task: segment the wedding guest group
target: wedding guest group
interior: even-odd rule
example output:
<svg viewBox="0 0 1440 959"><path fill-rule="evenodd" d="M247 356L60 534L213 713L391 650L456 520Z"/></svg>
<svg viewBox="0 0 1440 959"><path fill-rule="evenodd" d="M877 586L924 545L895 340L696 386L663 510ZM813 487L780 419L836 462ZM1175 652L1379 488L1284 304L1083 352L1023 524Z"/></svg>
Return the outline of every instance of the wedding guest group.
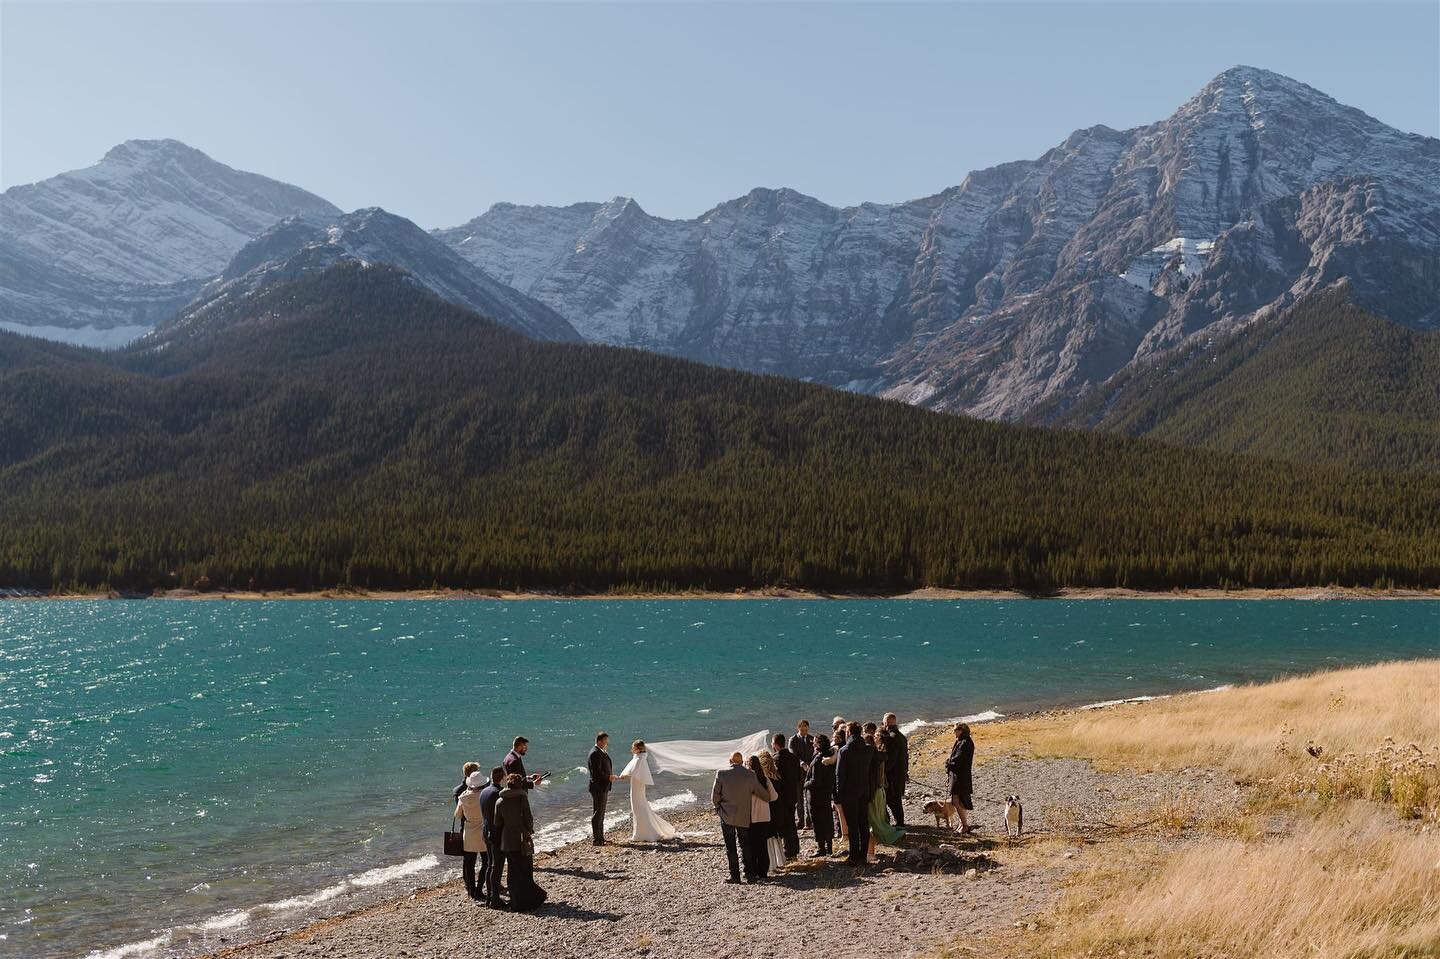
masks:
<svg viewBox="0 0 1440 959"><path fill-rule="evenodd" d="M846 863L859 867L875 861L877 844L897 844L904 835L903 800L909 777L908 741L893 714L886 714L882 724L849 721L837 716L832 725L833 736L810 734L808 720L798 723L796 736L774 735L770 747L747 758L735 752L728 766L716 773L711 799L720 818L731 882L762 882L800 855L799 827L802 822L812 828L816 846L812 859L835 855L836 832L846 845Z"/></svg>
<svg viewBox="0 0 1440 959"><path fill-rule="evenodd" d="M720 821L730 883L766 881L801 855L800 829L810 829L816 846L811 858L828 858L843 852L847 865L862 866L875 862L877 845L898 845L905 833L903 797L910 779L908 740L892 712L879 723L833 718L830 735L812 733L808 720L798 721L794 736L777 733L753 755L733 751L726 766L715 773L711 799ZM548 894L534 882L534 817L528 793L546 779L544 774L528 774L523 763L530 744L522 735L486 778L477 762L465 762L455 794L454 817L462 823L462 876L467 894L493 908L527 910L545 903ZM614 784L625 779L631 786L631 842L665 842L677 838L677 830L652 809L646 789L655 784L645 741L632 742L630 763L617 775L609 752L610 734L597 732L585 766L591 800L591 842L605 846L605 818ZM951 796L967 832L972 801L971 770L975 748L967 724L955 726L956 743L946 763ZM704 760L689 760L695 773L705 768ZM674 751L664 759L673 768Z"/></svg>
<svg viewBox="0 0 1440 959"><path fill-rule="evenodd" d="M529 740L518 736L500 766L492 768L487 779L477 762L466 762L462 768L462 781L454 792L456 804L452 817L462 823L462 876L467 894L491 908L527 911L544 903L548 894L534 881L534 820L527 791L542 782L544 774L527 775L523 762ZM508 870L508 887L502 882Z"/></svg>

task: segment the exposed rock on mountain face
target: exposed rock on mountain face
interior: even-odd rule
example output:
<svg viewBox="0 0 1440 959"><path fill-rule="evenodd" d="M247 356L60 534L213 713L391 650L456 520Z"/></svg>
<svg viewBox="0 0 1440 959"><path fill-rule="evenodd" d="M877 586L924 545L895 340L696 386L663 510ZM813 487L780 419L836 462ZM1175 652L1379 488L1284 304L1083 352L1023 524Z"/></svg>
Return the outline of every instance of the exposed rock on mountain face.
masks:
<svg viewBox="0 0 1440 959"><path fill-rule="evenodd" d="M193 296L203 280L218 274L248 240L292 213L332 217L340 212L331 204L303 190L256 174L236 171L175 140L135 141L114 147L98 164L37 183L13 187L0 195L0 327L76 341L117 345L163 319Z"/></svg>
<svg viewBox="0 0 1440 959"><path fill-rule="evenodd" d="M1440 140L1400 132L1297 81L1266 71L1241 66L1223 73L1163 122L1127 131L1096 127L1077 132L1042 157L972 173L957 187L911 202L837 209L789 190L757 190L687 222L650 217L631 199L559 208L500 205L460 227L437 233L464 257L553 307L590 339L665 351L716 363L819 380L943 409L998 418L1020 418L1041 404L1058 409L1128 366L1202 338L1225 333L1345 277L1356 302L1394 321L1422 329L1440 324Z"/></svg>
<svg viewBox="0 0 1440 959"><path fill-rule="evenodd" d="M390 265L404 270L417 284L450 301L540 340L580 341L581 337L566 321L544 304L495 280L410 221L375 207L335 217L323 218L295 216L281 221L244 246L220 275L186 309L151 335L154 342L206 329L215 307L343 262Z"/></svg>
<svg viewBox="0 0 1440 959"><path fill-rule="evenodd" d="M867 205L841 211L790 190L758 189L688 222L648 216L633 199L617 198L605 204L579 204L561 209L499 205L468 225L438 233L462 255L557 309L590 340L676 353L729 366L844 382L855 367L883 357L896 343L886 330L886 314L905 276L901 265L915 257L915 241L937 199L895 206Z"/></svg>

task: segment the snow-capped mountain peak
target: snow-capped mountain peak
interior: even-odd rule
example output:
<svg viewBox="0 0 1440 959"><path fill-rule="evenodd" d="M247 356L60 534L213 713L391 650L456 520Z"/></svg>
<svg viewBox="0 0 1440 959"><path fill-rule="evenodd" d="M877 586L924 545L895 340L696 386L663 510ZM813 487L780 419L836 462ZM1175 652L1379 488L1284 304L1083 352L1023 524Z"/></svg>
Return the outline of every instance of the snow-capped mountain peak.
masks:
<svg viewBox="0 0 1440 959"><path fill-rule="evenodd" d="M130 140L111 148L97 164L32 184L14 186L0 197L0 327L96 345L117 345L141 333L188 300L204 280L217 274L247 241L283 217L297 213L330 217L340 212L324 200L298 188L255 174L237 171L176 140Z"/></svg>
<svg viewBox="0 0 1440 959"><path fill-rule="evenodd" d="M539 339L577 341L581 338L568 323L544 305L494 279L408 220L374 206L331 218L303 215L289 216L246 244L221 274L172 323L156 333L162 338L181 330L200 330L215 306L341 262L390 265L406 271L418 283L441 297Z"/></svg>
<svg viewBox="0 0 1440 959"><path fill-rule="evenodd" d="M1428 266L1440 250L1440 141L1395 130L1299 81L1259 68L1238 65L1216 76L1168 118L1132 130L1085 127L1039 157L972 172L955 187L913 202L836 208L789 188L760 188L718 204L693 221L651 218L628 198L561 208L498 206L455 230L437 231L457 252L553 307L591 339L677 353L705 361L814 379L982 416L1018 417L1051 398L1075 396L1124 368L1210 330L1227 327L1344 277L1362 304L1415 326L1439 324L1440 280Z"/></svg>

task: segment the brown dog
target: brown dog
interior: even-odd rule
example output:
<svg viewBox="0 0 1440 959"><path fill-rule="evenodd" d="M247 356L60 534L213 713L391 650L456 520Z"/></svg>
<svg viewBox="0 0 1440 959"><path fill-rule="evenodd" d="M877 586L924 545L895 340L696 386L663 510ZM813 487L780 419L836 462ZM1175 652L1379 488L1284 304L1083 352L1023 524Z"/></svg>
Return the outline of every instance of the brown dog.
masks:
<svg viewBox="0 0 1440 959"><path fill-rule="evenodd" d="M932 800L924 804L923 811L935 817L937 828L941 825L942 818L947 828L953 828L952 821L956 814L955 806L951 800Z"/></svg>

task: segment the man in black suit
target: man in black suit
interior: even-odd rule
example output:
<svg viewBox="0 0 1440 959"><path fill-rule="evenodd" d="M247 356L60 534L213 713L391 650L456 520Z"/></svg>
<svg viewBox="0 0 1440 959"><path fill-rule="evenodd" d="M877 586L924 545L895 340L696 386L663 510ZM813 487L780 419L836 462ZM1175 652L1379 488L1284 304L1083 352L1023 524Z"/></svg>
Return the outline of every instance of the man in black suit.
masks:
<svg viewBox="0 0 1440 959"><path fill-rule="evenodd" d="M886 804L897 827L903 828L905 824L903 803L905 790L908 780L908 739L899 728L896 713L886 713L882 733L885 738L885 788Z"/></svg>
<svg viewBox="0 0 1440 959"><path fill-rule="evenodd" d="M799 843L795 810L803 788L804 778L799 759L787 747L786 736L782 733L777 733L772 738L774 757L780 777L777 788L780 797L775 816L775 828L782 841L785 856L788 861L799 856Z"/></svg>
<svg viewBox="0 0 1440 959"><path fill-rule="evenodd" d="M498 908L501 904L500 893L504 859L498 853L498 838L494 828L494 810L501 791L504 772L501 767L494 767L490 774L490 784L481 790L479 797L487 851L482 857L481 885L485 895L485 905Z"/></svg>
<svg viewBox="0 0 1440 959"><path fill-rule="evenodd" d="M870 831L868 821L868 802L872 793L870 785L872 765L875 759L874 751L862 738L863 727L859 722L849 722L848 727L848 742L840 751L836 771L836 797L844 813L848 831L849 853L847 864L863 867L867 861Z"/></svg>
<svg viewBox="0 0 1440 959"><path fill-rule="evenodd" d="M797 723L797 733L789 741L790 750L800 762L802 772L808 776L815 752L815 742L810 733L808 720L802 720ZM796 825L798 829L806 828L810 822L810 816L806 814L809 804L806 790L802 788L796 804Z"/></svg>
<svg viewBox="0 0 1440 959"><path fill-rule="evenodd" d="M613 784L619 777L613 773L612 761L608 754L608 734L602 731L597 733L595 744L588 756L587 765L589 776L588 788L592 798L592 843L597 846L604 845L604 818L609 795Z"/></svg>
<svg viewBox="0 0 1440 959"><path fill-rule="evenodd" d="M512 748L507 754L502 763L502 767L506 775L515 774L521 776L523 789L529 790L537 785L543 777L539 774L531 776L526 773L523 758L528 750L528 739L522 736L514 739Z"/></svg>

